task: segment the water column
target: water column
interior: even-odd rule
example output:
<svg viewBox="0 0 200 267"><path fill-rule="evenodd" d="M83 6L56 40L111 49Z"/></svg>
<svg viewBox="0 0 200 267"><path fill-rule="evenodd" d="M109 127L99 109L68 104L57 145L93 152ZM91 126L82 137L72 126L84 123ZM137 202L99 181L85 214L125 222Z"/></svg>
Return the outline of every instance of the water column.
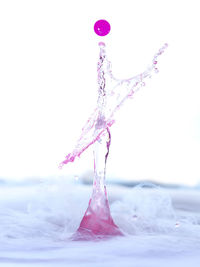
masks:
<svg viewBox="0 0 200 267"><path fill-rule="evenodd" d="M105 132L98 139L95 143L93 152L94 154L94 171L93 190L91 199L90 199L88 207L77 231L73 237L74 240L83 240L98 239L107 238L108 236L123 235L119 229L115 224L111 216L110 211L107 195L105 182L106 168L106 164L109 152L109 149L111 141L111 136L108 126ZM99 131L99 129L105 128L106 122L105 118L106 106L106 82L105 75L107 64L106 60L105 47L105 43L99 42L100 51L99 58L97 69L98 75L98 101L97 99L98 115L97 120L94 129L94 136L96 136L96 131Z"/></svg>

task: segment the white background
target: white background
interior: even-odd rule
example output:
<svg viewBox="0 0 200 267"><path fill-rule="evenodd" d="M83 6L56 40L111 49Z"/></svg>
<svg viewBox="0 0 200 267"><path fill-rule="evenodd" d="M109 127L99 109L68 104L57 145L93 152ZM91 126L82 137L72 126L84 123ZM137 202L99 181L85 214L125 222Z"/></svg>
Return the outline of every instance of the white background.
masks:
<svg viewBox="0 0 200 267"><path fill-rule="evenodd" d="M120 78L128 78L143 71L151 61L154 54L167 41L169 47L159 60L159 74L154 76L144 88L116 114L117 123L111 129L112 141L107 170L107 177L130 179L146 179L169 183L180 183L194 185L200 181L199 159L200 155L200 85L199 76L200 48L199 29L200 21L198 1L160 1L101 0L68 1L50 0L18 1L0 0L0 177L17 178L36 176L61 175L70 174L79 175L93 168L92 155L92 148L85 152L82 157L73 164L65 166L62 171L58 170L58 165L73 148L89 115L95 106L97 97L96 68L98 57L98 41L106 42L108 58L112 61L114 75ZM111 33L106 37L100 38L93 33L93 24L99 19L107 19L111 25Z"/></svg>

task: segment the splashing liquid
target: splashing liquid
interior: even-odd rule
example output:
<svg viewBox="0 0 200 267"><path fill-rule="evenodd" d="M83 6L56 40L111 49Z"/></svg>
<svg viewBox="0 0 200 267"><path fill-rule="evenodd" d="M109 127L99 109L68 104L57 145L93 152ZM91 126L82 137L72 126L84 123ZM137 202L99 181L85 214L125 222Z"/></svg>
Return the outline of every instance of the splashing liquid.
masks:
<svg viewBox="0 0 200 267"><path fill-rule="evenodd" d="M74 150L66 156L65 160L60 164L60 168L65 164L74 161L77 156L79 157L88 147L94 144L94 176L92 197L90 199L88 207L77 231L72 237L73 240L92 240L106 238L112 236L124 235L115 224L111 216L107 195L105 183L106 163L109 151L111 140L110 128L115 121L113 118L115 113L123 104L127 99L132 98L133 94L139 90L143 86L145 86L145 80L151 77L153 72L158 72L157 65L157 59L164 51L168 44L165 44L154 57L151 66L146 69L145 71L138 75L129 79L120 80L115 78L112 73L111 64L106 55L105 46L103 42L99 42L100 51L97 69L98 73L98 97L97 106L84 127L83 127L81 136Z"/></svg>
<svg viewBox="0 0 200 267"><path fill-rule="evenodd" d="M87 121L85 125L82 129L82 132L73 151L66 156L64 161L61 162L59 166L61 168L66 164L74 161L76 157L80 157L83 152L90 146L96 142L102 136L106 134L108 128L112 126L115 121L113 117L116 111L119 110L124 103L127 99L131 99L136 92L142 87L146 85L145 82L147 79L151 78L152 74L158 72L157 63L158 65L158 58L164 51L168 45L166 44L157 52L153 58L152 63L145 71L131 78L127 79L117 79L113 76L110 62L107 58L105 49L105 45L102 41L99 44L100 49L100 53L98 65L98 77L99 93L98 102L97 106ZM100 86L104 86L104 90L100 91ZM101 94L103 94L103 98Z"/></svg>

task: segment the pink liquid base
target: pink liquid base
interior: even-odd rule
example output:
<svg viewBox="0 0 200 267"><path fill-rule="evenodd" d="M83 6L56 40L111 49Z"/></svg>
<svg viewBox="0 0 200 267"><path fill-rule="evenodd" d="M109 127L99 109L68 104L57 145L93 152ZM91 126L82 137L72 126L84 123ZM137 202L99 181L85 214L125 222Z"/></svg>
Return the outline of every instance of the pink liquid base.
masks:
<svg viewBox="0 0 200 267"><path fill-rule="evenodd" d="M74 161L76 157L79 157L89 146L93 145L94 149L94 171L93 192L87 209L78 229L71 239L74 240L86 240L84 241L104 239L115 236L122 236L123 234L116 224L114 222L111 215L106 191L105 180L106 166L111 140L110 128L113 124L115 122L113 118L115 113L123 104L126 100L132 98L133 94L139 90L143 86L145 86L145 81L147 78L151 78L151 75L158 72L157 65L158 61L157 60L167 47L166 43L153 58L151 66L146 69L145 71L138 75L129 79L121 80L115 78L112 73L111 67L111 63L108 61L105 50L105 43L99 43L100 51L97 69L98 75L98 99L96 108L84 127L83 127L81 135L74 150L66 156L65 160L60 165L60 169L64 165Z"/></svg>
<svg viewBox="0 0 200 267"><path fill-rule="evenodd" d="M91 197L88 207L82 220L78 229L74 235L72 236L72 240L77 241L82 241L80 240L86 241L93 240L106 239L113 236L123 236L122 232L120 230L111 217L109 205L107 198L101 196L106 199L101 207L98 207L98 211L93 205L92 201L94 201Z"/></svg>
<svg viewBox="0 0 200 267"><path fill-rule="evenodd" d="M111 140L111 135L108 127L105 135L98 139L94 146L94 175L93 192L87 209L78 229L74 235L72 236L72 240L96 240L105 239L109 237L118 236L122 236L123 234L114 222L111 216L107 195L105 183L106 162L108 157Z"/></svg>

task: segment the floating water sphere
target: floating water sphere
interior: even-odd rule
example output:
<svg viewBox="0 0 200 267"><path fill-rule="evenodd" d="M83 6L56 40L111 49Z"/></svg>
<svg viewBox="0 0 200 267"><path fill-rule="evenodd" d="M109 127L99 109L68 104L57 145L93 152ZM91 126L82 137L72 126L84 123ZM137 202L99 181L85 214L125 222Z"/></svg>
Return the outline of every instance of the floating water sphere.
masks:
<svg viewBox="0 0 200 267"><path fill-rule="evenodd" d="M111 29L109 22L108 22L105 20L98 20L94 25L94 30L96 34L100 36L104 36L108 34L110 31L110 27Z"/></svg>

